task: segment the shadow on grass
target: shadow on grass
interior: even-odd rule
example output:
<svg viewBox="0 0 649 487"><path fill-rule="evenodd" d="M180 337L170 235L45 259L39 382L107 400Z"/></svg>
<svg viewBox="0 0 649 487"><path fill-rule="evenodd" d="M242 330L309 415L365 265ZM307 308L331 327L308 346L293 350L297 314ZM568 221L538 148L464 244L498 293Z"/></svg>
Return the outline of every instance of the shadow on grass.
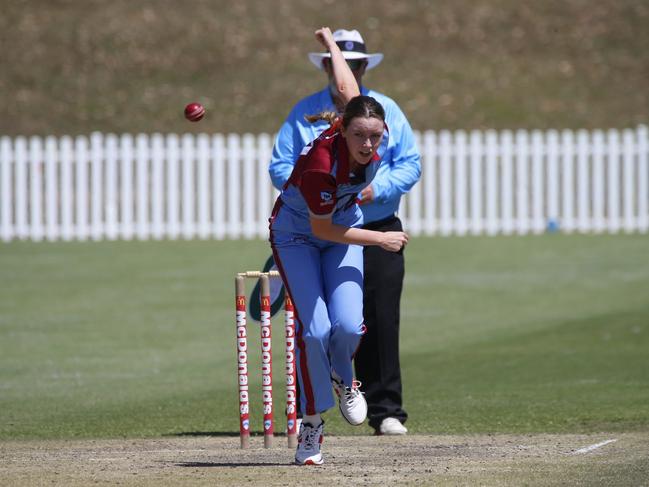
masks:
<svg viewBox="0 0 649 487"><path fill-rule="evenodd" d="M272 466L285 467L295 465L292 462L288 463L270 462L266 463L262 462L183 462L174 465L181 467L208 468L215 467L225 467L229 468L250 467L268 467Z"/></svg>

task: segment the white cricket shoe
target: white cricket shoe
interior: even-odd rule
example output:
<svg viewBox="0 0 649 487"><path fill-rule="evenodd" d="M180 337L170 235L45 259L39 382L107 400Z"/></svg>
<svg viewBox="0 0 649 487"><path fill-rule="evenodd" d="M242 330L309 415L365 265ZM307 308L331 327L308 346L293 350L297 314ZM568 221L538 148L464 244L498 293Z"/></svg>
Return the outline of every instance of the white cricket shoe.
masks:
<svg viewBox="0 0 649 487"><path fill-rule="evenodd" d="M361 424L366 420L368 408L363 394L360 390L361 383L354 379L351 387L345 386L340 378L334 375L332 378L332 384L339 399L339 408L344 418L352 425L356 426Z"/></svg>
<svg viewBox="0 0 649 487"><path fill-rule="evenodd" d="M388 417L383 420L380 425L379 429L377 433L381 435L405 435L408 431L406 427L397 419L392 417Z"/></svg>
<svg viewBox="0 0 649 487"><path fill-rule="evenodd" d="M302 422L298 439L298 445L295 457L295 463L299 465L319 465L323 464L323 458L321 452L321 445L324 437L323 432L324 421L315 427L309 423Z"/></svg>

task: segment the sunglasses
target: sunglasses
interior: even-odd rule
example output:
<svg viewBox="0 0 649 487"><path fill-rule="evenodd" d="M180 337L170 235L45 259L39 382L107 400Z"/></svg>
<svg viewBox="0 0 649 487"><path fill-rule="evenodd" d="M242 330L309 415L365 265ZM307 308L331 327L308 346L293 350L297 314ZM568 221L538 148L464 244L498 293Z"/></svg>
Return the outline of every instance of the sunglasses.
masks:
<svg viewBox="0 0 649 487"><path fill-rule="evenodd" d="M354 59L350 60L346 60L347 63L351 71L356 71L360 69L365 66L366 66L367 63L365 59ZM331 60L327 58L326 58L322 61L330 65L331 65Z"/></svg>
<svg viewBox="0 0 649 487"><path fill-rule="evenodd" d="M357 59L353 60L346 60L347 63L349 67L352 71L356 71L360 69L366 65L366 61L363 59Z"/></svg>

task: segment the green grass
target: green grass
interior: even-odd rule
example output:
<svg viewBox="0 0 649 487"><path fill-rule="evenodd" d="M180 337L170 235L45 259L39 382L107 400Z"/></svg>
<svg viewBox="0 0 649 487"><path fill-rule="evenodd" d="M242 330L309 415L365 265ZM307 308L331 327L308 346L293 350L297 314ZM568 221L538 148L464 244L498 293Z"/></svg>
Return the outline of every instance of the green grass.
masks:
<svg viewBox="0 0 649 487"><path fill-rule="evenodd" d="M649 427L649 377L646 358L649 347L649 241L646 236L572 236L548 235L539 237L457 238L417 238L407 248L407 277L402 306L402 357L405 403L412 433L648 431ZM127 437L193 434L234 434L238 431L234 345L233 276L237 270L260 267L269 251L262 241L180 241L174 242L58 243L11 243L0 246L0 439L30 438ZM278 339L274 359L276 417L281 425L283 362ZM366 434L368 428L349 429L334 411L327 416L331 433ZM261 428L259 374L255 374L252 399L254 428ZM255 351L259 343L252 326L250 348ZM258 354L252 352L251 371L258 370Z"/></svg>
<svg viewBox="0 0 649 487"><path fill-rule="evenodd" d="M236 0L143 1L117 0L24 0L3 2L0 18L0 55L3 62L0 78L0 135L85 134L93 130L121 133L237 132L276 132L295 101L326 85L325 76L309 63L306 53L319 49L312 35L321 25L361 30L371 52L384 52L385 63L365 76L364 83L395 98L416 129L623 128L648 123L649 97L646 80L649 69L649 9L645 0L413 0L398 2L387 0L327 1L325 6L311 0ZM207 108L206 118L198 124L189 124L182 118L182 108L190 101L201 101Z"/></svg>

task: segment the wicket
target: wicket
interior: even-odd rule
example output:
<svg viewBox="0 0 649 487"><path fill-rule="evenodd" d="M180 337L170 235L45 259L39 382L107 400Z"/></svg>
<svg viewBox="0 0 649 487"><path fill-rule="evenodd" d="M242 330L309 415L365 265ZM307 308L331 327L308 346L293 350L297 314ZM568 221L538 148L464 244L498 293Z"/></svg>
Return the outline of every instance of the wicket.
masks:
<svg viewBox="0 0 649 487"><path fill-rule="evenodd" d="M261 321L260 325L261 341L261 357L263 416L264 448L272 448L274 431L272 371L272 344L270 278L280 278L279 271L262 272L258 271L239 272L235 277L236 309L236 320L240 436L241 448L250 448L250 420L248 366L246 288L245 284L246 278L260 278L260 295ZM286 381L286 408L288 448L297 447L297 435L296 384L297 380L295 362L295 328L293 303L286 291L284 304L285 320L285 359Z"/></svg>

